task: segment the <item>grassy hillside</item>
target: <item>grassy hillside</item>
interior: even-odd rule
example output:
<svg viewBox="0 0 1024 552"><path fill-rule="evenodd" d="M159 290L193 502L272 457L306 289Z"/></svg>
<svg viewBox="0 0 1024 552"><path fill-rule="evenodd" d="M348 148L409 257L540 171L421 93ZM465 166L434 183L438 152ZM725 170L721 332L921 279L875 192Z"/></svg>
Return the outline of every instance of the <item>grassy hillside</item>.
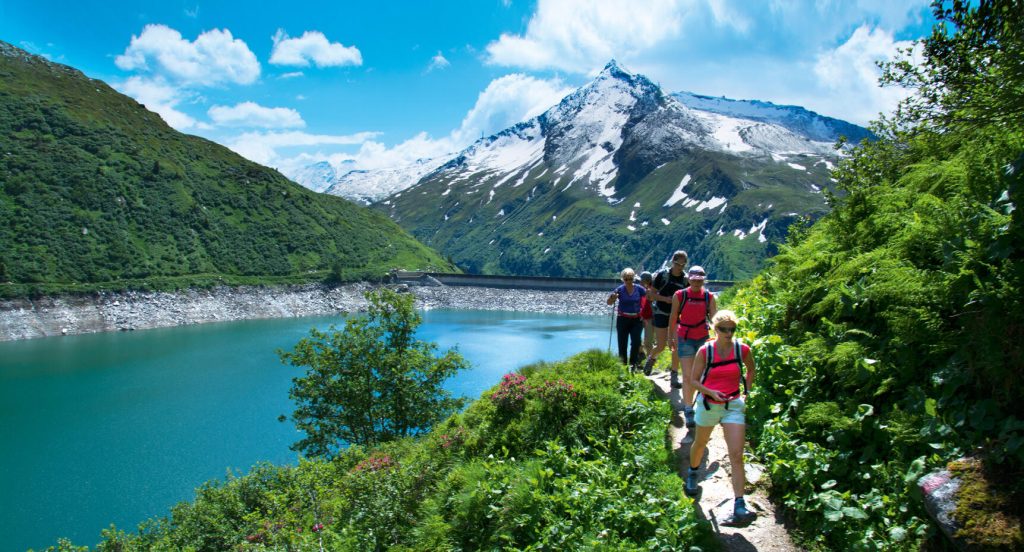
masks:
<svg viewBox="0 0 1024 552"><path fill-rule="evenodd" d="M976 550L1020 550L1024 543L1024 395L1018 382L1024 361L1024 222L1019 204L1024 184L1024 76L1019 69L1024 46L1024 10L1009 2L982 2L980 12L960 8L944 17L953 29L939 31L927 43L928 62L920 74L912 65L890 66L891 75L918 85L921 91L891 120L878 123L879 142L860 148L838 171L839 187L848 192L832 212L811 228L796 231L768 269L730 302L743 314L741 338L757 341L760 387L752 403L756 449L769 466L774 490L804 531L809 544L828 550L914 550L933 531L914 485L920 475L945 467L965 477L954 518L960 525L959 537Z"/></svg>
<svg viewBox="0 0 1024 552"><path fill-rule="evenodd" d="M127 285L187 285L215 281L238 282L302 281L325 277L330 271L346 279L380 274L389 268L449 267L436 253L423 246L382 215L337 198L315 194L291 182L274 170L249 162L220 145L172 130L160 117L102 83L68 67L51 63L0 41L0 283L4 294Z"/></svg>
<svg viewBox="0 0 1024 552"><path fill-rule="evenodd" d="M688 550L692 544L714 551L709 525L698 518L691 499L684 497L664 438L669 404L654 396L650 383L640 376L627 374L613 357L594 350L554 364L526 366L428 434L370 449L351 447L332 460L317 459L300 462L297 467L259 466L243 477L211 482L197 491L196 500L175 505L169 518L144 523L136 535L107 529L97 550L327 550L335 551L576 550ZM65 542L61 551L80 550Z"/></svg>

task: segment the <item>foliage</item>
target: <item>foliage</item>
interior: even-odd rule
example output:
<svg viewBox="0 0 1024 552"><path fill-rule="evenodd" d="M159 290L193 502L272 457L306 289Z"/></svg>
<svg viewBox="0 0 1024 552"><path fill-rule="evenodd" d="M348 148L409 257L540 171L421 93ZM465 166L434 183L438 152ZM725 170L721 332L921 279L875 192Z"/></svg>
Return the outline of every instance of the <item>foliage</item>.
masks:
<svg viewBox="0 0 1024 552"><path fill-rule="evenodd" d="M501 384L427 434L368 447L352 446L329 458L304 459L293 467L257 466L247 475L209 483L198 490L194 501L177 504L168 519L149 523L136 534L105 530L99 550L318 550L347 551L390 550L397 552L459 550L588 550L661 551L715 548L707 522L699 520L690 500L683 496L664 437L669 405L653 396L649 383L641 377L624 373L614 357L593 350L558 363L528 366L519 371L529 391L519 414L500 411L493 399ZM577 393L572 411L560 410L559 419L537 418L536 413L555 413L554 403Z"/></svg>
<svg viewBox="0 0 1024 552"><path fill-rule="evenodd" d="M422 319L413 307L413 296L383 289L366 292L369 307L365 316L347 318L344 331L338 331L332 326L327 333L312 329L310 337L300 340L292 352L280 352L281 360L292 365L308 367L306 375L294 379L289 395L297 404L291 418L307 436L293 445L293 449L315 456L331 456L348 444L370 445L403 437L426 430L456 410L462 403L441 386L458 371L468 367L464 359L452 349L437 359L434 355L436 344L415 340L415 331Z"/></svg>
<svg viewBox="0 0 1024 552"><path fill-rule="evenodd" d="M1024 118L1024 70L1019 61L1024 57L1024 3L1019 0L985 0L978 2L933 0L934 15L940 22L923 45L924 64L913 64L911 51L906 52L904 58L885 65L887 81L916 89L919 93L902 103L900 118L938 128L996 125L1019 125Z"/></svg>
<svg viewBox="0 0 1024 552"><path fill-rule="evenodd" d="M949 89L914 99L929 105L930 112L908 108L876 126L880 141L862 145L834 172L844 196L833 198L835 209L811 228L794 235L762 274L736 293L731 306L741 314L746 338L756 343L760 385L751 404L754 442L771 475L773 488L812 545L842 550L915 549L933 530L914 491L919 476L964 455L978 455L988 469L1005 474L1007 515L1020 517L1024 500L1024 395L1016 382L1024 355L1024 238L1018 206L1024 162L1024 131L992 113L987 106L1010 101L1005 95L1022 89L1019 59L994 56L978 82L946 55L950 47L973 64L990 54L990 44L973 36L993 28L1001 48L1018 52L1023 14L1018 2L980 2L971 7L955 1L952 13L936 3L937 17L961 26L925 43L926 71L936 86L949 77Z"/></svg>
<svg viewBox="0 0 1024 552"><path fill-rule="evenodd" d="M91 80L78 72L0 43L0 192L0 296L91 290L112 286L165 286L251 278L257 282L313 282L328 277L345 280L382 275L391 267L449 267L442 257L422 246L384 216L341 199L311 192L291 182L275 170L257 165L212 142L176 132L153 113L99 81Z"/></svg>

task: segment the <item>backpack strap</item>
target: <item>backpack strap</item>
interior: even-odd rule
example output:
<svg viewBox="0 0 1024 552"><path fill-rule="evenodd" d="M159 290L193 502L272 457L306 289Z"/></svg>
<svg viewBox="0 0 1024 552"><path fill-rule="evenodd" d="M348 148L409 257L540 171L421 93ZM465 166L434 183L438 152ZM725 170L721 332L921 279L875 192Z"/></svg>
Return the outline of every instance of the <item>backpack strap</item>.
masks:
<svg viewBox="0 0 1024 552"><path fill-rule="evenodd" d="M709 330L710 328L710 323L711 319L710 310L710 294L706 289L704 292L705 307L706 315L706 323Z"/></svg>
<svg viewBox="0 0 1024 552"><path fill-rule="evenodd" d="M713 364L714 348L714 342L708 342L703 346L705 354L705 366L702 373L700 381L702 385L705 383ZM700 393L700 396L703 401L704 406L706 410L710 410L710 405L704 393Z"/></svg>
<svg viewBox="0 0 1024 552"><path fill-rule="evenodd" d="M712 368L737 362L739 368L742 393L744 396L748 393L745 375L745 366L742 356L742 342L738 339L734 339L734 358L722 361L713 362L714 348L714 341L707 342L704 346L706 361L705 367L701 377L701 384L704 384ZM701 396L704 403L705 409L710 410L710 406L707 399L702 392ZM741 393L740 387L734 392L725 397L739 397ZM725 409L728 410L730 400L725 401Z"/></svg>

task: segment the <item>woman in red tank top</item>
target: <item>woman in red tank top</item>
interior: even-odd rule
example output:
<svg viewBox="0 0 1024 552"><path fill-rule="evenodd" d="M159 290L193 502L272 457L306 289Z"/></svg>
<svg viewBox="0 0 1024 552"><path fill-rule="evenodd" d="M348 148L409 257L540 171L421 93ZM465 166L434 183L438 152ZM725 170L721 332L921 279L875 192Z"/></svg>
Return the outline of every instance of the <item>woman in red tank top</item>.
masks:
<svg viewBox="0 0 1024 552"><path fill-rule="evenodd" d="M736 522L746 521L753 516L746 508L744 497L745 475L743 460L743 450L745 442L745 406L747 395L753 386L755 375L755 365L750 346L734 340L737 324L737 316L730 310L717 311L711 320L717 337L700 349L694 358L694 369L688 373L688 383L700 393L695 405L696 415L696 433L690 449L690 468L687 474L684 489L688 495L696 495L698 491L697 483L700 463L715 425L722 424L730 459L732 484L735 497L734 516ZM741 380L745 368L745 381Z"/></svg>
<svg viewBox="0 0 1024 552"><path fill-rule="evenodd" d="M671 312L669 318L670 328L675 328L677 337L668 342L682 370L684 381L683 388L684 418L687 427L694 427L695 421L693 409L689 406L693 400L695 390L689 383L696 353L708 338L708 321L717 313L717 305L714 295L707 291L704 286L706 275L705 270L700 266L694 265L687 272L689 287L676 291L673 296Z"/></svg>

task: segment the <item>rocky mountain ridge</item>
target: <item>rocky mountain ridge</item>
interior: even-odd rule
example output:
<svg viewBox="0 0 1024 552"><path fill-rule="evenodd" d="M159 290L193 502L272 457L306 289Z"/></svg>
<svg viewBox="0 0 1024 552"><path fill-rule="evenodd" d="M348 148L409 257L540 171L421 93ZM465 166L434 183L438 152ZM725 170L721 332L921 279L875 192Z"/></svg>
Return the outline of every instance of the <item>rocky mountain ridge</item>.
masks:
<svg viewBox="0 0 1024 552"><path fill-rule="evenodd" d="M814 218L828 211L820 191L831 186L830 171L842 156L833 146L841 131L858 128L802 109L764 103L694 100L666 94L643 75L633 74L613 61L594 79L539 116L477 141L411 187L377 204L420 240L438 249L471 272L560 276L607 276L625 265L656 268L673 249L686 249L719 279L742 278L752 275L783 238L789 225L800 217Z"/></svg>

